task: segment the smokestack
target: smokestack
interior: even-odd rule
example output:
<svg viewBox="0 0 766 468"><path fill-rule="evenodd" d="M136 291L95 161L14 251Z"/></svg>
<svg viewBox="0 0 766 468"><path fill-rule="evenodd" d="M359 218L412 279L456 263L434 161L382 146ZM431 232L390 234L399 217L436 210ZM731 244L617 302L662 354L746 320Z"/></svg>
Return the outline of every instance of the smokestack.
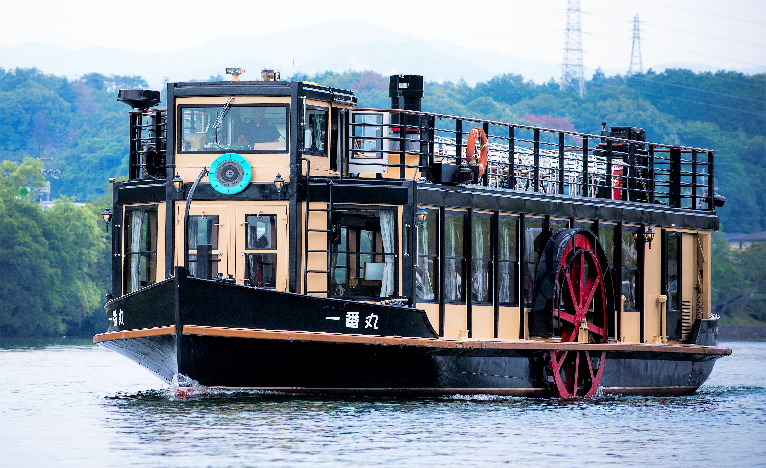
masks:
<svg viewBox="0 0 766 468"><path fill-rule="evenodd" d="M389 95L391 99L391 108L416 111L421 111L421 104L424 93L423 77L419 75L390 75ZM405 120L406 126L417 126L419 121L417 116L408 116ZM399 115L392 115L392 124L400 123Z"/></svg>

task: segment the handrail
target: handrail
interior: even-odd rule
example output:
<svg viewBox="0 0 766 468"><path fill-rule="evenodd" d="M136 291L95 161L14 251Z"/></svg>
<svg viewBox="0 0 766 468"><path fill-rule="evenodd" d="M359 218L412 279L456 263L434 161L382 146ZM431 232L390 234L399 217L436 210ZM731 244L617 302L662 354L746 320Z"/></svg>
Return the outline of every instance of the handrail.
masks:
<svg viewBox="0 0 766 468"><path fill-rule="evenodd" d="M423 177L435 182L448 183L471 179L470 183L530 192L540 192L647 203L658 203L680 208L714 212L713 150L649 142L608 135L600 135L425 112L396 109L352 108L345 124L347 129L343 139L343 167L353 168L352 174L372 174L398 169L398 178ZM487 135L488 159L482 179L477 181L475 170L450 169L452 181L444 181L432 171L443 171L445 166L466 167L466 151L471 125L481 126ZM354 122L353 114L389 114L378 122ZM490 126L508 129L500 132ZM418 117L408 121L403 116Z"/></svg>

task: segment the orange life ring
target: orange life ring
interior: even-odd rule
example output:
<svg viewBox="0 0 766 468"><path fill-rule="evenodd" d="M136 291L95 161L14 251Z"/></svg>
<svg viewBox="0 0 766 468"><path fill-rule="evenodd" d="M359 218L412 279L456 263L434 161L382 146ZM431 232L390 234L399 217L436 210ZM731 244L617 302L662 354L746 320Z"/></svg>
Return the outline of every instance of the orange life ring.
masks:
<svg viewBox="0 0 766 468"><path fill-rule="evenodd" d="M466 158L470 166L476 164L474 161L477 145L477 139L478 141L478 147L480 152L478 164L479 168L479 177L481 178L487 166L488 152L487 135L481 127L474 127L469 134L466 150Z"/></svg>

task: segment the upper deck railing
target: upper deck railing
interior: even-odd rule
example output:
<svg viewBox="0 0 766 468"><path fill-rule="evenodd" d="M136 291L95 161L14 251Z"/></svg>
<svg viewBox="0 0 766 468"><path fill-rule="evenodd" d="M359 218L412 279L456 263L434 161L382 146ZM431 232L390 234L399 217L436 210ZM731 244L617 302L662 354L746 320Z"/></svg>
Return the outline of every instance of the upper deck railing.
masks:
<svg viewBox="0 0 766 468"><path fill-rule="evenodd" d="M713 167L714 151L706 149L653 143L616 136L631 136L636 129L628 127L613 127L611 131L597 135L431 113L390 109L355 108L340 116L346 145L341 145L341 172L343 177L381 173L392 173L400 178L422 177L437 183L463 183L523 191L666 205L671 207L707 211L715 211ZM478 126L486 136L487 166L481 178L477 177L479 171L467 159L471 132ZM474 132L480 141L473 153L481 154L481 132Z"/></svg>

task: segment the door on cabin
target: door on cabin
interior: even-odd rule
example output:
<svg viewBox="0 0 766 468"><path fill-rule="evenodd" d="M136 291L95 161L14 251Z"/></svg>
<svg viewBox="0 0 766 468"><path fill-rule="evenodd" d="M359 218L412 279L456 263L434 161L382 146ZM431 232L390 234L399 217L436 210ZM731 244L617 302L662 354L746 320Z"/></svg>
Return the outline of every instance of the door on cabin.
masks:
<svg viewBox="0 0 766 468"><path fill-rule="evenodd" d="M214 278L220 272L224 277L234 272L229 270L229 261L228 257L230 232L228 207L192 203L190 207L188 229L189 265L190 275L197 277L204 269L200 268L201 259L198 255L198 245L210 245L209 268L208 280ZM176 207L176 265L184 265L184 245L183 241L184 227L184 206L180 205Z"/></svg>
<svg viewBox="0 0 766 468"><path fill-rule="evenodd" d="M288 224L287 207L283 205L268 205L249 204L236 206L235 211L236 226L235 247L236 256L235 265L237 283L275 289L281 291L287 291L289 241L288 236Z"/></svg>

